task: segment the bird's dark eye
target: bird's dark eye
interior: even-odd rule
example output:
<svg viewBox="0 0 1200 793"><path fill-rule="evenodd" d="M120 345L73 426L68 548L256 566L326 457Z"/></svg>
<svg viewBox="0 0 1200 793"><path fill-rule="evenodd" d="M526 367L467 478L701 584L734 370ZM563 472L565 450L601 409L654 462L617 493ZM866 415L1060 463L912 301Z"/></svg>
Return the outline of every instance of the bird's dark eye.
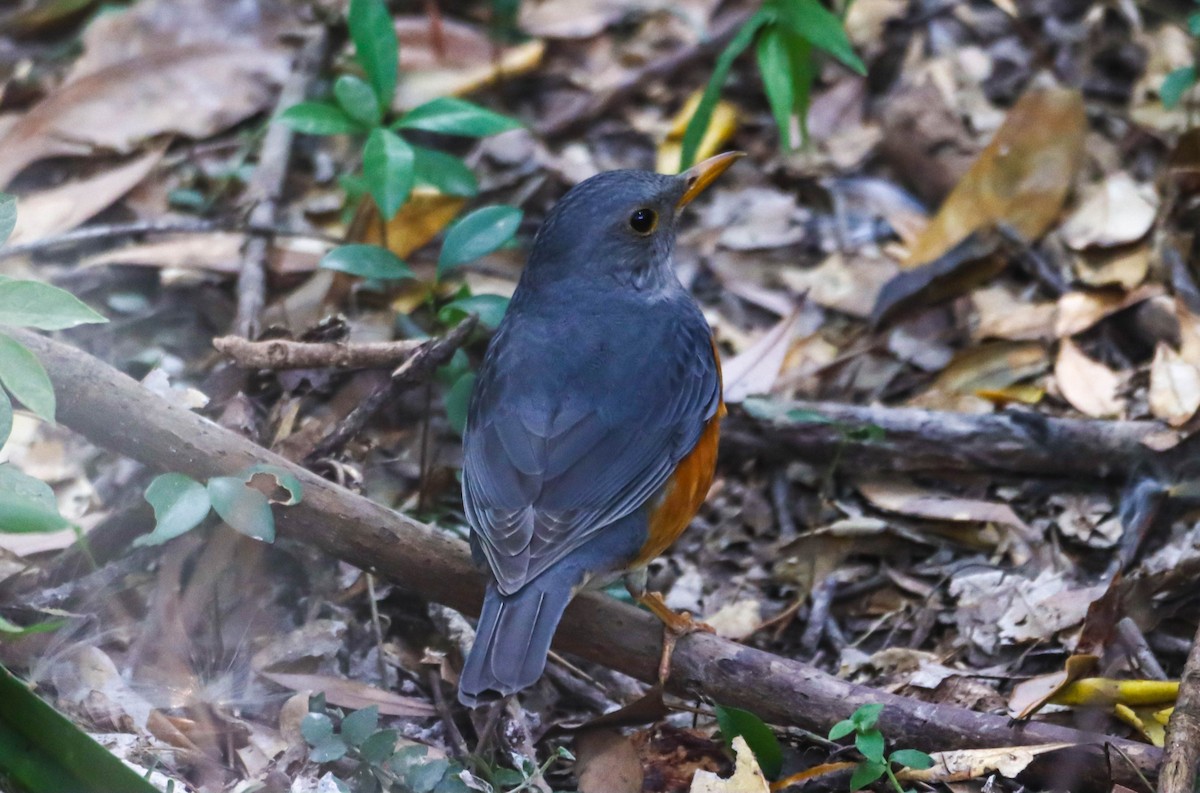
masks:
<svg viewBox="0 0 1200 793"><path fill-rule="evenodd" d="M653 231L657 224L658 216L652 209L642 208L633 212L629 219L629 224L632 230L639 234L648 234Z"/></svg>

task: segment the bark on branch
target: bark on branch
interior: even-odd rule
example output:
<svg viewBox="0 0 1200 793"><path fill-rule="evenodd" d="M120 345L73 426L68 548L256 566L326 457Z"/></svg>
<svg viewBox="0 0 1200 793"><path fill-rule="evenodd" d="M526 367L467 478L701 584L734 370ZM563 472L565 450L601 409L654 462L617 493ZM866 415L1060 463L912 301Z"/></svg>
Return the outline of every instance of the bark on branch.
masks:
<svg viewBox="0 0 1200 793"><path fill-rule="evenodd" d="M916 409L801 401L779 406L777 418L758 419L741 412L727 419L722 430L722 451L766 457L801 458L820 464L838 463L842 469L880 471L983 471L1016 474L1073 477L1121 477L1152 458L1153 453L1144 441L1165 430L1159 423L1144 421L1109 421L1050 417L1027 410L1009 410L993 414L972 414Z"/></svg>
<svg viewBox="0 0 1200 793"><path fill-rule="evenodd" d="M477 614L483 586L471 563L465 544L331 483L192 412L163 400L130 378L85 353L28 331L12 331L12 335L32 350L49 372L57 393L59 421L96 443L161 470L179 471L198 478L232 474L250 464L264 462L288 469L303 482L303 503L277 511L277 527L283 535L314 546L421 595L471 614ZM1151 746L1044 723L1013 726L1002 716L916 701L840 680L807 665L699 632L682 638L674 652L670 686L678 694L704 696L722 704L748 709L768 721L823 732L862 704L873 702L886 705L878 726L896 744L927 750L1065 742L1088 746L1073 778L1064 779L1061 759L1050 773L1055 788L1108 790L1109 775L1101 747L1113 743L1145 774L1154 774L1162 753ZM661 626L652 616L597 593L583 593L571 604L555 639L556 646L647 681L655 680L661 644ZM1118 756L1111 763L1116 781L1137 785L1134 774Z"/></svg>
<svg viewBox="0 0 1200 793"><path fill-rule="evenodd" d="M1163 764L1159 780L1158 793L1191 793L1195 788L1197 764L1200 759L1200 629L1198 629L1183 672L1177 703L1168 723Z"/></svg>
<svg viewBox="0 0 1200 793"><path fill-rule="evenodd" d="M337 342L315 343L278 339L262 341L251 341L239 336L226 336L213 339L213 346L239 366L246 368L278 370L328 367L342 369L388 368L399 365L423 345L430 342L414 340L362 343L343 343Z"/></svg>

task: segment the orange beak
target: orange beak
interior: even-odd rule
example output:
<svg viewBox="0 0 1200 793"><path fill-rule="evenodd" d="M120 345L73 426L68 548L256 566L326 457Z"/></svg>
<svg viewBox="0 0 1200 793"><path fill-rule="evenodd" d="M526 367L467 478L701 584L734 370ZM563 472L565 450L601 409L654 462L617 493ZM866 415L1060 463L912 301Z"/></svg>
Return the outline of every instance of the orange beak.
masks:
<svg viewBox="0 0 1200 793"><path fill-rule="evenodd" d="M684 193L677 203L676 210L681 209L686 206L703 191L737 160L747 155L739 150L720 154L704 160L681 174L680 178L686 180L687 187Z"/></svg>

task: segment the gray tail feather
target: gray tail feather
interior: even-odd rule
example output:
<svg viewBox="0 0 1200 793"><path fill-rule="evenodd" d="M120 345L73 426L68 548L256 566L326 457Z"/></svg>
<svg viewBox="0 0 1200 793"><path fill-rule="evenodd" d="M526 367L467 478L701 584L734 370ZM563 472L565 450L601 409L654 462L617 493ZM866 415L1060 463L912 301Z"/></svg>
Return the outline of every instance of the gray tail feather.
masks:
<svg viewBox="0 0 1200 793"><path fill-rule="evenodd" d="M523 690L537 681L544 670L552 638L563 613L573 594L569 581L556 581L554 576L543 575L512 595L502 595L493 583L488 585L475 639L460 677L458 697L461 703L471 707Z"/></svg>

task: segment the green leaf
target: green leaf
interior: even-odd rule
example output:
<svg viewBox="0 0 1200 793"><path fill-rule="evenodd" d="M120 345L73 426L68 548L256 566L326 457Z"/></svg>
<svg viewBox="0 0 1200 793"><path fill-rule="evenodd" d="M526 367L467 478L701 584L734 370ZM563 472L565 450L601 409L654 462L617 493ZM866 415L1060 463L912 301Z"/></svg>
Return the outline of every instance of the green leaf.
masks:
<svg viewBox="0 0 1200 793"><path fill-rule="evenodd" d="M884 704L874 703L870 703L859 706L851 716L850 719L859 731L870 729L875 727L880 714L884 708Z"/></svg>
<svg viewBox="0 0 1200 793"><path fill-rule="evenodd" d="M55 793L68 790L74 793L104 793L112 791L127 793L158 793L153 786L42 700L29 686L0 666L0 778L5 779L5 789L15 789L35 793Z"/></svg>
<svg viewBox="0 0 1200 793"><path fill-rule="evenodd" d="M389 250L375 245L359 244L339 246L326 254L320 262L322 268L343 272L361 277L379 280L394 280L415 278L413 272L403 261Z"/></svg>
<svg viewBox="0 0 1200 793"><path fill-rule="evenodd" d="M260 491L248 486L241 477L213 477L208 481L207 488L213 509L229 526L250 537L268 542L273 542L275 535L274 519L267 498Z"/></svg>
<svg viewBox="0 0 1200 793"><path fill-rule="evenodd" d="M359 747L374 733L378 726L379 716L379 708L376 704L353 712L343 719L341 726L341 734L350 746Z"/></svg>
<svg viewBox="0 0 1200 793"><path fill-rule="evenodd" d="M55 397L52 384L42 364L28 349L7 335L0 334L0 383L27 408L47 421L53 422L56 408Z"/></svg>
<svg viewBox="0 0 1200 793"><path fill-rule="evenodd" d="M340 106L350 118L367 127L377 126L382 121L382 110L374 89L367 82L353 75L342 75L334 83L334 94Z"/></svg>
<svg viewBox="0 0 1200 793"><path fill-rule="evenodd" d="M855 743L856 747L861 754L870 761L882 763L884 758L885 742L882 734L878 729L859 730L856 736Z"/></svg>
<svg viewBox="0 0 1200 793"><path fill-rule="evenodd" d="M892 753L889 758L891 762L896 763L905 767L917 770L924 770L930 768L934 765L934 761L932 757L926 753L918 750L910 749L901 749Z"/></svg>
<svg viewBox="0 0 1200 793"><path fill-rule="evenodd" d="M11 464L0 464L0 532L15 533L31 533L57 531L72 526L59 514L54 493L48 485L40 480L25 474Z"/></svg>
<svg viewBox="0 0 1200 793"><path fill-rule="evenodd" d="M832 727L828 734L828 739L832 741L838 740L856 731L856 727L853 721L847 719L839 722Z"/></svg>
<svg viewBox="0 0 1200 793"><path fill-rule="evenodd" d="M67 291L41 282L25 280L5 280L0 283L0 324L13 326L30 327L46 330L56 330L74 327L83 324L104 323L108 320Z"/></svg>
<svg viewBox="0 0 1200 793"><path fill-rule="evenodd" d="M348 13L348 24L355 47L357 61L362 67L382 107L390 107L396 89L398 70L398 44L393 21L383 0L351 0Z"/></svg>
<svg viewBox="0 0 1200 793"><path fill-rule="evenodd" d="M273 487L287 491L289 497L285 500L278 500L271 496L267 497L270 503L277 503L283 506L290 506L300 503L303 497L303 487L298 477L282 467L266 464L256 464L245 469L241 475L244 481L248 484L255 475L266 475L273 479Z"/></svg>
<svg viewBox="0 0 1200 793"><path fill-rule="evenodd" d="M440 323L446 326L456 325L469 315L474 314L479 317L479 321L483 326L494 330L500 323L509 305L510 299L504 296L489 294L481 294L458 299L451 302L442 307L438 313L438 319Z"/></svg>
<svg viewBox="0 0 1200 793"><path fill-rule="evenodd" d="M460 158L432 149L413 145L414 160L413 169L416 182L433 187L447 195L473 197L478 193L478 184L475 176Z"/></svg>
<svg viewBox="0 0 1200 793"><path fill-rule="evenodd" d="M2 449L7 440L10 436L13 424L13 409L11 401L7 393L0 389L0 449Z"/></svg>
<svg viewBox="0 0 1200 793"><path fill-rule="evenodd" d="M301 133L313 135L329 135L365 132L364 127L344 112L339 106L326 102L309 101L299 103L288 108L278 116L278 121L286 124Z"/></svg>
<svg viewBox="0 0 1200 793"><path fill-rule="evenodd" d="M348 750L346 742L337 736L333 736L325 741L313 746L309 754L309 761L316 763L324 763L333 762L344 757Z"/></svg>
<svg viewBox="0 0 1200 793"><path fill-rule="evenodd" d="M782 12L782 19L794 31L814 46L827 52L859 75L866 75L866 67L854 51L845 31L842 20L823 6L818 0L784 0L779 6Z"/></svg>
<svg viewBox="0 0 1200 793"><path fill-rule="evenodd" d="M1194 12L1187 17L1188 30L1193 37L1200 37L1200 12ZM2 240L2 235L0 235L0 240Z"/></svg>
<svg viewBox="0 0 1200 793"><path fill-rule="evenodd" d="M15 226L17 217L16 197L12 195L4 193L0 193L0 245L2 245L7 241Z"/></svg>
<svg viewBox="0 0 1200 793"><path fill-rule="evenodd" d="M68 622L64 619L51 620L27 626L19 626L0 616L0 639L16 639L31 635L55 631Z"/></svg>
<svg viewBox="0 0 1200 793"><path fill-rule="evenodd" d="M699 103L686 128L681 147L681 171L694 164L697 150L711 119L712 114L719 98L720 92L737 57L750 45L759 29L774 18L770 13L760 10L751 17L738 31L730 42L717 58L712 74Z"/></svg>
<svg viewBox="0 0 1200 793"><path fill-rule="evenodd" d="M1186 92L1197 83L1197 73L1195 65L1178 68L1171 72L1164 78L1159 92L1162 103L1166 108L1171 109L1177 106Z"/></svg>
<svg viewBox="0 0 1200 793"><path fill-rule="evenodd" d="M370 134L363 150L363 172L369 191L376 202L385 221L391 220L407 200L411 192L414 181L414 152L409 144L393 132L383 128L374 128Z"/></svg>
<svg viewBox="0 0 1200 793"><path fill-rule="evenodd" d="M160 475L152 481L145 491L145 500L153 506L156 522L153 532L136 539L133 544L137 546L154 546L179 536L199 525L209 513L211 504L208 492L203 484L183 474L173 472Z"/></svg>
<svg viewBox="0 0 1200 793"><path fill-rule="evenodd" d="M715 705L716 717L722 736L728 747L736 736L742 736L753 753L765 775L771 779L777 778L782 768L782 751L777 738L771 729L756 715L743 709Z"/></svg>
<svg viewBox="0 0 1200 793"><path fill-rule="evenodd" d="M453 268L492 252L510 240L518 228L522 218L522 211L516 207L505 205L495 205L480 208L458 220L447 232L438 260L437 275L439 279Z"/></svg>
<svg viewBox="0 0 1200 793"><path fill-rule="evenodd" d="M521 128L522 124L516 119L494 112L474 103L453 97L440 97L419 106L408 112L393 126L397 129L418 129L429 132L471 137L484 137L515 129Z"/></svg>
<svg viewBox="0 0 1200 793"><path fill-rule="evenodd" d="M878 779L885 773L886 767L882 762L877 763L873 762L864 762L857 765L852 775L850 782L850 790L855 791L860 790Z"/></svg>
<svg viewBox="0 0 1200 793"><path fill-rule="evenodd" d="M381 730L369 736L359 747L359 752L365 762L378 766L393 754L398 735L397 730Z"/></svg>
<svg viewBox="0 0 1200 793"><path fill-rule="evenodd" d="M444 405L448 421L452 428L461 436L465 430L468 408L471 394L476 378L476 373L468 371L459 378L446 394L444 398Z"/></svg>
<svg viewBox="0 0 1200 793"><path fill-rule="evenodd" d="M415 793L433 793L449 769L450 763L446 758L432 758L424 763L410 767L403 778L405 785Z"/></svg>
<svg viewBox="0 0 1200 793"><path fill-rule="evenodd" d="M303 718L300 726L301 734L310 746L316 746L327 741L333 734L333 725L331 719L325 713L309 712Z"/></svg>
<svg viewBox="0 0 1200 793"><path fill-rule="evenodd" d="M794 75L792 71L792 61L787 49L783 34L777 26L768 26L759 38L756 49L759 70L771 110L776 122L781 148L791 150L791 120L795 108Z"/></svg>

